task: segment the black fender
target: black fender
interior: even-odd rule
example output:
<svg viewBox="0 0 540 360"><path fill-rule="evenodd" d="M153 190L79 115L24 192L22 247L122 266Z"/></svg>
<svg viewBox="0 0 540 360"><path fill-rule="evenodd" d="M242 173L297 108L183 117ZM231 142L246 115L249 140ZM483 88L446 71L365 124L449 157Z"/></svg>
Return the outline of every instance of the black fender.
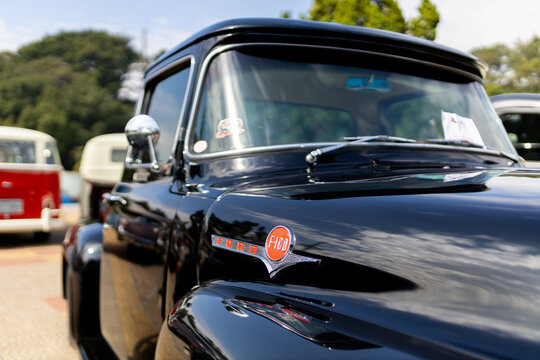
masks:
<svg viewBox="0 0 540 360"><path fill-rule="evenodd" d="M260 292L266 285L259 283L212 281L195 288L177 303L170 312L161 329L156 349L156 359L289 359L294 358L327 359L390 358L403 359L418 358L413 355L340 332L332 322L331 304L313 304L305 299L296 300L288 296L279 296L279 291Z"/></svg>
<svg viewBox="0 0 540 360"><path fill-rule="evenodd" d="M68 304L68 309L70 336L73 341L80 343L83 338L99 336L100 332L99 321L99 274L102 246L102 223L85 220L75 225L68 230L65 236L63 244L63 292Z"/></svg>
<svg viewBox="0 0 540 360"><path fill-rule="evenodd" d="M281 285L262 282L237 282L218 280L204 283L194 288L175 305L162 325L156 348L155 359L364 359L479 359L485 357L461 348L447 342L421 336L414 331L404 332L393 325L363 320L362 313L373 310L373 303L340 305L332 302L336 297L321 296L321 289L304 286ZM398 323L402 320L398 313L379 306L379 310L390 311ZM349 292L334 295L350 297ZM407 316L408 321L416 321ZM353 312L349 306L354 306Z"/></svg>

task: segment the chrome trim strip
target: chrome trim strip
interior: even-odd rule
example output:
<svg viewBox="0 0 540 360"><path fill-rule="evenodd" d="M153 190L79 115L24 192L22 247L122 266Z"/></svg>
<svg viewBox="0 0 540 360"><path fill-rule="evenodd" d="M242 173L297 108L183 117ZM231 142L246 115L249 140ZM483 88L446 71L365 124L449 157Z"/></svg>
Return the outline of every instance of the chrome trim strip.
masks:
<svg viewBox="0 0 540 360"><path fill-rule="evenodd" d="M263 262L271 278L275 276L282 269L298 263L309 262L317 263L321 260L299 255L292 252L294 246L295 240L293 233L289 230L291 235L290 246L286 254L282 259L275 261L269 259L264 245L258 245L245 241L238 240L215 235L211 234L211 242L213 247L257 258Z"/></svg>
<svg viewBox="0 0 540 360"><path fill-rule="evenodd" d="M189 160L196 161L199 159L208 159L207 155L196 155L190 153L188 144L190 139L195 119L195 112L199 104L200 100L200 95L202 91L203 82L206 76L207 70L211 61L215 57L219 54L226 51L243 45L241 44L232 44L218 47L213 50L207 55L202 64L197 83L195 87L195 91L192 104L190 111L186 134L184 134L184 147L183 151L185 155Z"/></svg>
<svg viewBox="0 0 540 360"><path fill-rule="evenodd" d="M194 154L189 151L189 141L192 133L195 120L195 113L199 104L204 80L210 63L217 55L235 48L254 46L299 47L341 51L348 51L360 54L375 55L387 57L409 62L425 64L429 66L460 74L464 76L477 81L481 81L481 79L469 72L439 64L407 57L372 51L361 50L357 49L315 45L300 44L253 42L255 43L242 43L219 46L214 49L207 55L202 64L195 90L187 127L184 137L184 146L183 151L187 159L195 162L203 160L207 160L226 156L239 155L269 151L277 151L289 148L297 148L299 144L275 145L261 147L222 151L209 154ZM309 146L318 146L318 143L309 143Z"/></svg>
<svg viewBox="0 0 540 360"><path fill-rule="evenodd" d="M323 147L340 144L339 142L327 142L325 143L300 143L281 145L276 145L261 147L254 147L237 150L229 150L205 155L201 158L197 155L188 156L188 159L196 162L199 160L212 160L218 158L222 158L238 156L246 156L264 153L281 152L291 150L298 150L300 151L315 148ZM418 150L426 149L435 150L451 150L461 152L467 152L487 155L502 156L517 160L516 156L500 150L496 150L481 148L476 148L446 145L419 143L397 143L375 142L359 143L350 146L353 148L375 148L373 147L385 148L398 147L407 149Z"/></svg>

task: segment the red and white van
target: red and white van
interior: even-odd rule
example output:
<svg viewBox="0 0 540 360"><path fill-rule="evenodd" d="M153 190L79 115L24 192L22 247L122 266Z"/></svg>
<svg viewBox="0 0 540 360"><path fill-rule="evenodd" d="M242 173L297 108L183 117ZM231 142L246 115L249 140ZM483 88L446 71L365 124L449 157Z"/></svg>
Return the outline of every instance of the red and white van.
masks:
<svg viewBox="0 0 540 360"><path fill-rule="evenodd" d="M54 138L42 132L21 128L0 126L0 234L9 233L34 232L36 238L45 240L48 236L49 232L62 227L64 223L59 219L61 202L60 185L60 175L63 170Z"/></svg>

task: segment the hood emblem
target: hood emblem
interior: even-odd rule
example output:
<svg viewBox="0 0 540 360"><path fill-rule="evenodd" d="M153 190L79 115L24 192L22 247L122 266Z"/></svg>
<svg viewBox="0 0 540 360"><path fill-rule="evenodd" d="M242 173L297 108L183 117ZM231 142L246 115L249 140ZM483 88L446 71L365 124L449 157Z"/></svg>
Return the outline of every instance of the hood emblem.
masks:
<svg viewBox="0 0 540 360"><path fill-rule="evenodd" d="M216 235L211 235L212 245L213 247L243 254L249 256L257 258L263 262L266 267L270 277L274 277L280 269L302 262L320 262L320 259L317 259L299 255L292 252L295 244L295 238L293 233L289 228L280 225L271 230L266 239L264 246L259 245L252 243L223 237Z"/></svg>
<svg viewBox="0 0 540 360"><path fill-rule="evenodd" d="M283 259L289 250L292 244L292 240L294 240L292 232L287 228L283 226L277 226L269 233L266 239L265 246L265 253L269 260L276 261Z"/></svg>

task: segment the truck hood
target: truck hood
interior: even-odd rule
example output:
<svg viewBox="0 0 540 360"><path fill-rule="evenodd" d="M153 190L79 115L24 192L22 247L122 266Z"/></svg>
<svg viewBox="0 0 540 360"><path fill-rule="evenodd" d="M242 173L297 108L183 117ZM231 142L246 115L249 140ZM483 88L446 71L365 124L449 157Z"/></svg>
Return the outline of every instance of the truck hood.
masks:
<svg viewBox="0 0 540 360"><path fill-rule="evenodd" d="M540 172L501 169L458 172L422 173L336 183L299 183L282 186L246 185L219 197L207 215L205 233L201 249L200 280L226 278L238 281L262 281L270 294L274 286L285 287L290 294L320 304L332 304L334 312L386 328L486 356L520 357L540 352ZM275 226L285 226L293 231L296 241L293 253L320 261L292 265L281 270L272 279L258 259L216 248L212 243L212 235L264 246L268 234Z"/></svg>

